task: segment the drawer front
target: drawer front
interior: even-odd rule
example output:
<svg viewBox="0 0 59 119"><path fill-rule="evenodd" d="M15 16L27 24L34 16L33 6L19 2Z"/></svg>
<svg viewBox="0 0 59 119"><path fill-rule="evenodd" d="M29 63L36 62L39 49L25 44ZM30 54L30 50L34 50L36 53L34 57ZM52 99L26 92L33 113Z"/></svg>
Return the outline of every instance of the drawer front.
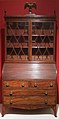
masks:
<svg viewBox="0 0 59 119"><path fill-rule="evenodd" d="M36 87L40 89L54 89L56 86L56 81L54 80L42 80L44 81L40 80L42 81L35 81L33 82L32 80L31 85L31 87Z"/></svg>
<svg viewBox="0 0 59 119"><path fill-rule="evenodd" d="M15 81L11 80L9 81L3 81L3 88L17 88L15 87L19 88L23 87L28 88L29 87L33 88L46 89L54 89L56 86L56 81L54 80L43 80L37 81L39 80L27 81L22 80L24 81L18 80L19 81L13 80Z"/></svg>
<svg viewBox="0 0 59 119"><path fill-rule="evenodd" d="M55 89L53 90L46 90L48 89L44 90L46 89L42 90L39 90L34 88L33 90L33 88L29 89L24 88L22 89L18 88L20 89L14 89L10 90L12 89L8 90L3 90L3 95L12 97L13 96L31 96L29 95L36 96L41 96L39 95L46 96L51 96L49 95L53 96L56 95L56 90Z"/></svg>
<svg viewBox="0 0 59 119"><path fill-rule="evenodd" d="M56 99L53 95L53 97L46 98L48 97L36 96L31 96L22 98L20 97L15 97L17 98L13 97L12 98L4 96L3 103L5 105L12 105L10 106L15 105L55 105L56 103Z"/></svg>
<svg viewBox="0 0 59 119"><path fill-rule="evenodd" d="M19 88L24 87L28 87L29 86L29 82L27 81L22 81L18 80L18 81L13 80L15 81L11 80L9 81L3 81L3 87L10 88L15 88L15 87Z"/></svg>

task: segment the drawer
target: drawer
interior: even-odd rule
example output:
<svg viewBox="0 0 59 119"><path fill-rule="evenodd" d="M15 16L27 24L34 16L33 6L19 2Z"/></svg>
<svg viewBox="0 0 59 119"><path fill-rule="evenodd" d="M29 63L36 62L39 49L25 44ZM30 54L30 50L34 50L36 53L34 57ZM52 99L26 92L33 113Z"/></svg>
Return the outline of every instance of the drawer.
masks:
<svg viewBox="0 0 59 119"><path fill-rule="evenodd" d="M18 88L25 87L25 88L29 87L33 88L46 89L54 89L56 86L56 81L54 80L38 80L40 81L36 80L29 81L19 80L16 81L15 79L14 81L12 80L8 81L3 81L3 89L4 87L9 88L16 88L14 87Z"/></svg>
<svg viewBox="0 0 59 119"><path fill-rule="evenodd" d="M4 96L3 100L3 104L6 105L12 105L10 106L15 105L55 105L56 103L56 99L53 95L53 97L49 97L48 99L48 97L36 96L32 96L21 98L23 97L15 97L17 98L13 97L12 98Z"/></svg>
<svg viewBox="0 0 59 119"><path fill-rule="evenodd" d="M34 89L33 88L25 89L26 88L20 89L21 88L17 89L14 89L10 90L12 89L8 90L3 90L3 95L8 96L12 96L10 97L15 96L31 96L29 95L36 96L41 96L39 95L46 96L51 96L49 95L54 96L56 95L56 90L44 90L46 89L42 90Z"/></svg>
<svg viewBox="0 0 59 119"><path fill-rule="evenodd" d="M22 81L18 80L18 81L13 80L15 81L11 80L9 81L3 81L3 89L4 87L9 88L13 88L17 87L15 88L27 87L29 86L29 82L27 81Z"/></svg>
<svg viewBox="0 0 59 119"><path fill-rule="evenodd" d="M39 81L35 80L36 81L31 81L31 87L35 87L34 88L36 87L40 89L52 89L56 88L56 81L54 80L43 80Z"/></svg>

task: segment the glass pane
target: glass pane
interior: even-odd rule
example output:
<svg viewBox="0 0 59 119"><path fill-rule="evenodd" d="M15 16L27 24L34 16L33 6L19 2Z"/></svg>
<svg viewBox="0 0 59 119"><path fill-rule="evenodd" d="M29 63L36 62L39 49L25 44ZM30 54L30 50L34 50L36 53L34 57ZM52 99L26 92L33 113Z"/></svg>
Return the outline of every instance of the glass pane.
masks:
<svg viewBox="0 0 59 119"><path fill-rule="evenodd" d="M54 53L53 49L54 47L54 22L32 22L32 60L47 61L53 61Z"/></svg>
<svg viewBox="0 0 59 119"><path fill-rule="evenodd" d="M6 42L7 46L7 51L6 49L7 53L7 59L11 59L12 61L12 59L21 60L28 60L28 22L25 22L22 21L18 22L7 22L7 44Z"/></svg>

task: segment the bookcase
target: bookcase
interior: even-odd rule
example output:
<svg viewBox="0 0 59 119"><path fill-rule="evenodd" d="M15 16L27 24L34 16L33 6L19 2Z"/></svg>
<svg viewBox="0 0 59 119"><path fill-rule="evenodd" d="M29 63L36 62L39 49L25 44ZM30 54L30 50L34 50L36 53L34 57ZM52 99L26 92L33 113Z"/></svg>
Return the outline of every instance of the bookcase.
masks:
<svg viewBox="0 0 59 119"><path fill-rule="evenodd" d="M56 112L57 96L57 78L56 59L56 17L54 16L46 16L42 15L28 14L29 15L19 16L9 16L5 15L5 62L3 66L2 77L2 89L3 105L2 112L3 116L5 114L7 109L11 107L14 108L16 108L28 110L33 110L41 108L47 108L51 107L54 111L55 116L56 116Z"/></svg>
<svg viewBox="0 0 59 119"><path fill-rule="evenodd" d="M16 60L21 61L19 60L26 61L32 61L49 62L54 62L55 60L55 40L56 26L55 17L39 16L40 15L36 16L36 14L34 18L34 16L30 17L31 16L15 17L8 17L4 18L6 19L6 60L13 61L11 60Z"/></svg>

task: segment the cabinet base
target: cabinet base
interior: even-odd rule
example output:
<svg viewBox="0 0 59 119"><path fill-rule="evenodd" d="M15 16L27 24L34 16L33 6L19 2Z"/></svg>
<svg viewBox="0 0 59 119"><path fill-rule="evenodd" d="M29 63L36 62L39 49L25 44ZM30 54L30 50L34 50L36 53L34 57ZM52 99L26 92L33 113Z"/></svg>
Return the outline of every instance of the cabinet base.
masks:
<svg viewBox="0 0 59 119"><path fill-rule="evenodd" d="M2 109L2 116L4 116L6 114L16 114L14 113L19 114L54 114L55 117L57 117L57 110L56 106L49 107L51 106L47 107L41 107L37 109L20 109L20 108L16 106L13 107L5 106L3 104ZM51 111L51 109L52 109L52 110Z"/></svg>

